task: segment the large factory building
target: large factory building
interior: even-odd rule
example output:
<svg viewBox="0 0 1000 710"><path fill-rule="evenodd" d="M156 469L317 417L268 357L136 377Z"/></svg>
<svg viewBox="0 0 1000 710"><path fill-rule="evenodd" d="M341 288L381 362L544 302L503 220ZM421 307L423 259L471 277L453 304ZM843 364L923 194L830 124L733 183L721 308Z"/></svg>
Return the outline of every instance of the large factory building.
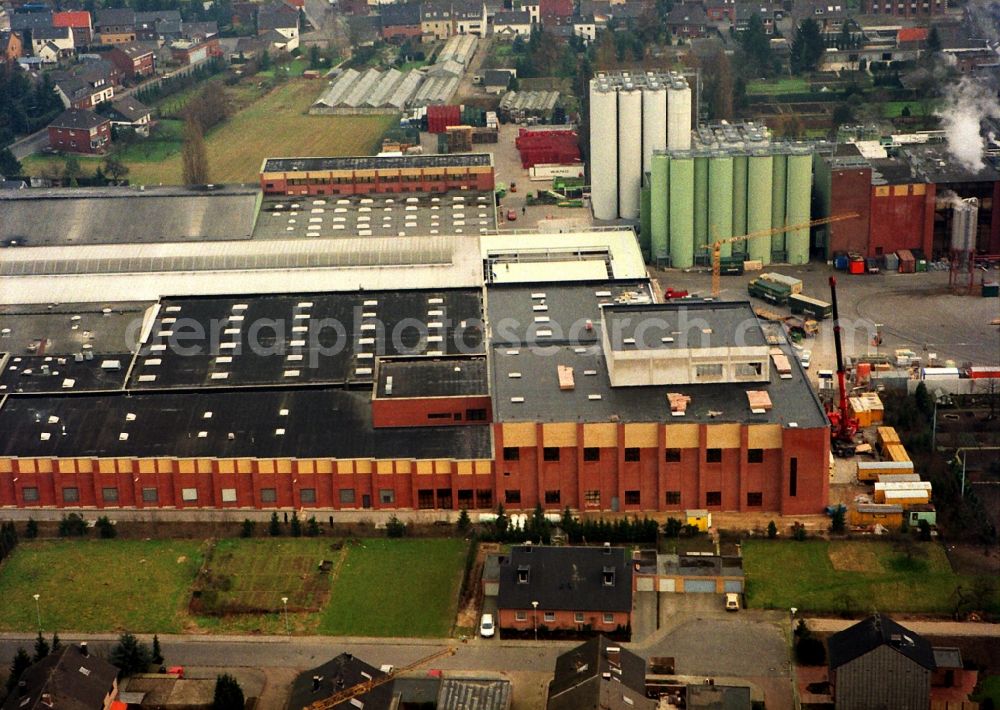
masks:
<svg viewBox="0 0 1000 710"><path fill-rule="evenodd" d="M0 333L0 506L33 509L197 511L202 515L242 517L276 509L326 513L361 511L491 509L501 502L511 509L655 512L697 507L717 511L819 512L827 502L829 435L827 419L788 344L759 324L747 303L656 304L631 230L532 236L531 240L471 231L465 235L286 238L236 218L261 199L253 194L135 191L104 191L92 209L117 195L124 201L115 220L139 213L153 222L186 209L185 198L210 221L178 225L165 245L155 230L124 231L94 220L91 233L0 251ZM257 219L284 225L292 217L262 210ZM319 197L300 204L302 213L327 210ZM85 200L63 218L85 227L76 216L89 208ZM229 221L237 232L231 241L216 232ZM31 212L31 202L10 201L13 212ZM198 236L211 227L212 241Z"/></svg>
<svg viewBox="0 0 1000 710"><path fill-rule="evenodd" d="M651 262L679 268L691 267L699 256L705 259L709 254L708 247L716 240L804 223L810 220L813 144L773 142L766 127L749 124L719 124L703 126L696 132L690 149L655 151L643 186L641 223L642 245ZM802 228L723 246L722 255L742 254L746 259L797 264L807 263L810 255L809 228Z"/></svg>
<svg viewBox="0 0 1000 710"><path fill-rule="evenodd" d="M836 253L854 253L875 257L905 249L919 251L926 259L947 257L955 248L956 216L968 210L969 201L974 199L977 210L975 222L970 231L968 250L992 254L1000 252L1000 168L986 157L982 170L970 170L960 165L941 142L886 147L876 140L839 144L832 155L817 156L815 163L818 202L822 216L848 211L859 213L861 219L832 223L827 228L826 255L829 259Z"/></svg>
<svg viewBox="0 0 1000 710"><path fill-rule="evenodd" d="M642 72L599 72L590 83L590 143L591 197L594 216L599 220L638 219L640 214L640 192L643 174L650 171L654 152L668 149L681 150L690 148L692 121L692 92L686 78L679 73Z"/></svg>

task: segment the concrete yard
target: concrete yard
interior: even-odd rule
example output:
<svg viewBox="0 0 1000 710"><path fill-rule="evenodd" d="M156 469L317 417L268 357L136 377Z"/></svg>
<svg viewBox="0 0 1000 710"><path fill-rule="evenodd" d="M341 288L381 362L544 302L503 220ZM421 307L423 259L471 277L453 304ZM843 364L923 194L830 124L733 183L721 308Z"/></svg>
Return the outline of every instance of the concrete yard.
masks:
<svg viewBox="0 0 1000 710"><path fill-rule="evenodd" d="M765 267L765 271L771 271L803 279L803 293L825 301L830 301L828 276L837 275L839 308L842 321L845 357L890 352L897 348L909 348L926 360L928 353L936 353L939 361L951 359L959 366L966 362L981 365L1000 363L1000 342L996 326L989 325L998 313L997 299L951 293L948 288L948 273L939 271L913 274L885 273L874 275L849 275L819 263L795 267L779 265ZM687 270L651 270L664 288L684 289L703 296L710 295L711 277L708 268ZM811 377L815 382L819 369L836 369L832 322L828 320L822 322L819 336L804 341L803 347L812 351ZM746 285L757 273L748 271L744 276L722 276L721 298L725 300L747 299ZM761 306L786 315L790 311L757 299L751 299L754 306ZM880 324L884 343L877 349L871 342L876 324ZM997 279L997 271L976 278Z"/></svg>

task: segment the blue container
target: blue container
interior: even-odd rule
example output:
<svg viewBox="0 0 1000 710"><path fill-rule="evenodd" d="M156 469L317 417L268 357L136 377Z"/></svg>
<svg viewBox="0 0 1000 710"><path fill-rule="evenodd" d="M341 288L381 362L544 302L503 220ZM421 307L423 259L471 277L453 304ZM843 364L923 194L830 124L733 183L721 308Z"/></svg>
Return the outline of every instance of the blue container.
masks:
<svg viewBox="0 0 1000 710"><path fill-rule="evenodd" d="M839 255L834 258L834 269L841 271L845 271L848 269L849 259L848 255Z"/></svg>

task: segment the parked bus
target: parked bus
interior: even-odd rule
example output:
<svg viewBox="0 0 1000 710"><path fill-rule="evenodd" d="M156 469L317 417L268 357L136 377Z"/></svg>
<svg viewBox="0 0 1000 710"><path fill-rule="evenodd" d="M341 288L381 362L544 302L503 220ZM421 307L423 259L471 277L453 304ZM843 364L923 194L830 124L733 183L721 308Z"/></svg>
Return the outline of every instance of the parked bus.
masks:
<svg viewBox="0 0 1000 710"><path fill-rule="evenodd" d="M816 319L821 320L832 317L832 308L831 304L805 295L792 293L788 298L789 308L793 314L800 315L804 314Z"/></svg>

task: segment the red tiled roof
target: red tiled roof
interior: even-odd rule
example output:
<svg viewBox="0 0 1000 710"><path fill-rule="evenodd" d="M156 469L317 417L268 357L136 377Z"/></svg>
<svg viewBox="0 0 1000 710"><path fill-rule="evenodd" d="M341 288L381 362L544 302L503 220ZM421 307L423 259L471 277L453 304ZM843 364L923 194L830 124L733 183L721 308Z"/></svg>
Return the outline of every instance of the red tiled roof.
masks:
<svg viewBox="0 0 1000 710"><path fill-rule="evenodd" d="M573 4L572 0L540 0L540 13L542 16L555 17L570 17L573 13Z"/></svg>
<svg viewBox="0 0 1000 710"><path fill-rule="evenodd" d="M897 39L897 43L925 41L927 39L929 32L928 28L916 27L910 28L902 28L898 30Z"/></svg>
<svg viewBox="0 0 1000 710"><path fill-rule="evenodd" d="M57 12L53 14L52 22L54 27L84 27L91 28L91 19L89 11L65 11L63 12Z"/></svg>

